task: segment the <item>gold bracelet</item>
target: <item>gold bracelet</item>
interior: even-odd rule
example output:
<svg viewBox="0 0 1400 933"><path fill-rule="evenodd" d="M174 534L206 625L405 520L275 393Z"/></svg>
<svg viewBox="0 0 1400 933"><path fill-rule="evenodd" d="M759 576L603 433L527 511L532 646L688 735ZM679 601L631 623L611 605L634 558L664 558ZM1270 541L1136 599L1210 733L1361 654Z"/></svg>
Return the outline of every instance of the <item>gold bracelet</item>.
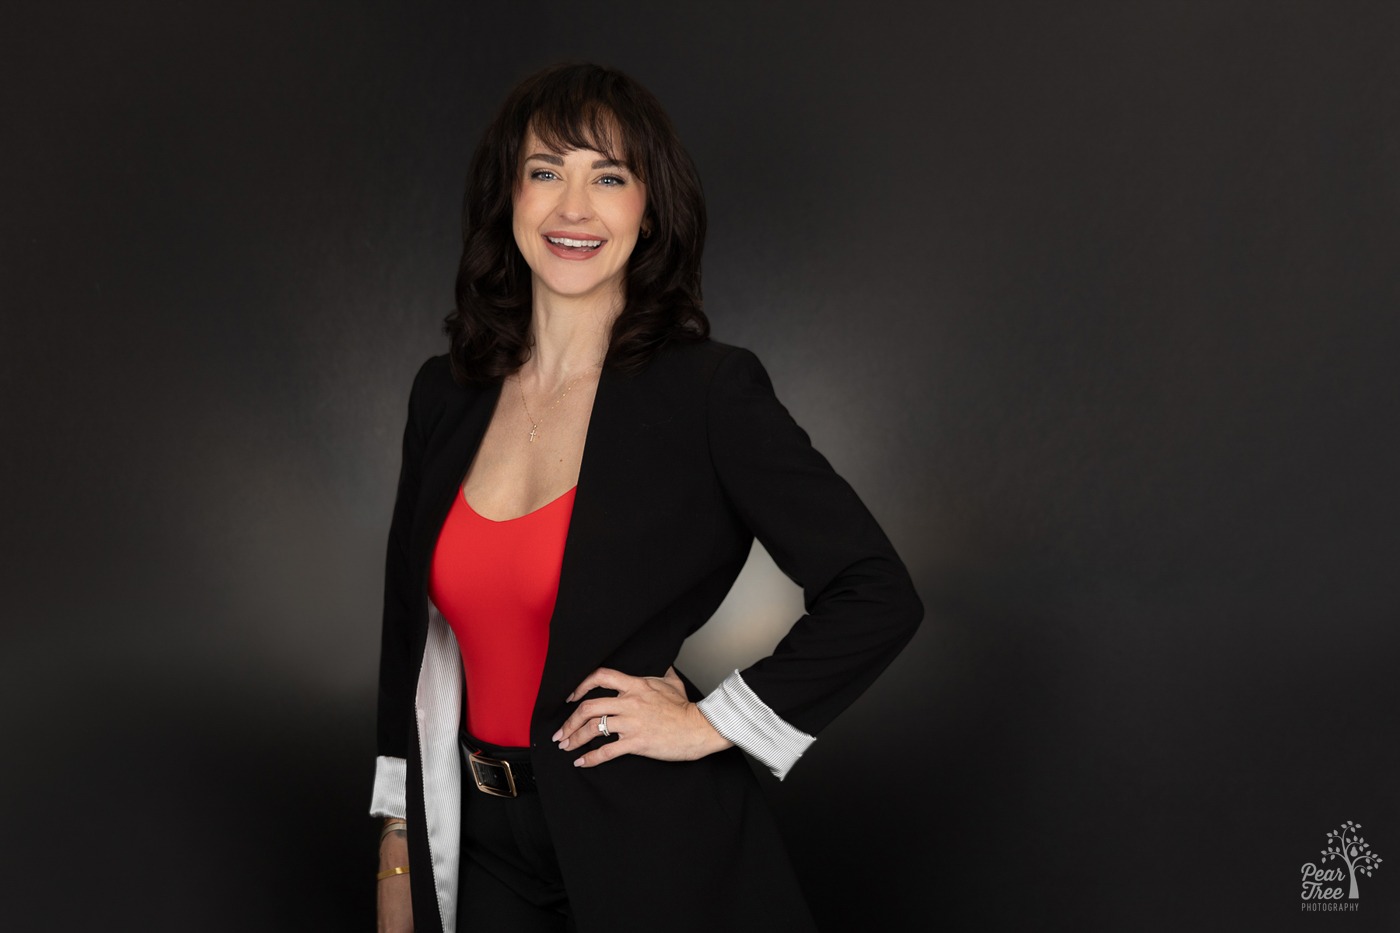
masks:
<svg viewBox="0 0 1400 933"><path fill-rule="evenodd" d="M381 832L379 839L381 843L391 832L400 831L406 831L406 821L402 820L391 821L384 826Z"/></svg>
<svg viewBox="0 0 1400 933"><path fill-rule="evenodd" d="M376 881L381 881L393 876L409 873L409 866L400 866L391 868L378 872L376 876Z"/></svg>

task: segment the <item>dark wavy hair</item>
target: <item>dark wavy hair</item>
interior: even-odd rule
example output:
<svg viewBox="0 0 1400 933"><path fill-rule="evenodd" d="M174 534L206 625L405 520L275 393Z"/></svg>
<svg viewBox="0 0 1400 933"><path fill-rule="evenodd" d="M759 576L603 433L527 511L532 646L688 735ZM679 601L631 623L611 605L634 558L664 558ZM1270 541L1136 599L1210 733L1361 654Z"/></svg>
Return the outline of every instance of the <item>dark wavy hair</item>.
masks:
<svg viewBox="0 0 1400 933"><path fill-rule="evenodd" d="M528 77L513 89L479 143L470 165L463 208L463 248L456 283L456 308L444 321L454 376L459 383L491 381L516 371L531 355L531 272L517 246L512 230L513 196L521 180L521 150L529 128L552 150L595 149L624 164L646 184L649 237L638 239L625 271L625 304L613 325L605 365L627 371L639 370L669 340L707 338L710 326L702 308L700 267L706 229L706 212L698 173L656 97L627 75L596 64L553 65Z"/></svg>

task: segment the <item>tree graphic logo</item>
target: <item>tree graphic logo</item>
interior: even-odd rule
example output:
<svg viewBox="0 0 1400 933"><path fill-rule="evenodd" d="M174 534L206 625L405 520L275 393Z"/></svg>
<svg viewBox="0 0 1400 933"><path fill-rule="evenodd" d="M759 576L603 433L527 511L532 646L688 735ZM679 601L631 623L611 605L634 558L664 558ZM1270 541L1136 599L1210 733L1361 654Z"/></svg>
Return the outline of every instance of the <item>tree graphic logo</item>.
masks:
<svg viewBox="0 0 1400 933"><path fill-rule="evenodd" d="M1339 866L1324 870L1310 863L1304 867L1304 899L1340 899L1342 888L1323 888L1324 882L1350 880L1349 900L1359 899L1358 878L1363 874L1370 878L1383 860L1359 834L1361 824L1346 820L1339 829L1327 833L1328 846L1321 854L1320 864L1325 865L1329 862L1339 860L1346 866L1347 872L1344 876Z"/></svg>

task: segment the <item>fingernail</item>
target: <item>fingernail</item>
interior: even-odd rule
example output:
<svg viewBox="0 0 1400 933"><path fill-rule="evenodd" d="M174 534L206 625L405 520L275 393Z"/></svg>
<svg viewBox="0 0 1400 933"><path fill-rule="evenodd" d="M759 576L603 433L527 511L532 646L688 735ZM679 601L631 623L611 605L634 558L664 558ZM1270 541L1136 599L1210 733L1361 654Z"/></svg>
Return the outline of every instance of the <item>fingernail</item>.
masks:
<svg viewBox="0 0 1400 933"><path fill-rule="evenodd" d="M574 760L573 763L573 767L582 767L583 763L582 757Z"/></svg>
<svg viewBox="0 0 1400 933"><path fill-rule="evenodd" d="M559 742L562 736L562 728L554 733L551 738L551 742Z"/></svg>
<svg viewBox="0 0 1400 933"><path fill-rule="evenodd" d="M559 742L558 746L560 750L568 750L569 746L567 740Z"/></svg>
<svg viewBox="0 0 1400 933"><path fill-rule="evenodd" d="M574 698L574 694L575 693L571 692L566 699L566 702L573 702Z"/></svg>

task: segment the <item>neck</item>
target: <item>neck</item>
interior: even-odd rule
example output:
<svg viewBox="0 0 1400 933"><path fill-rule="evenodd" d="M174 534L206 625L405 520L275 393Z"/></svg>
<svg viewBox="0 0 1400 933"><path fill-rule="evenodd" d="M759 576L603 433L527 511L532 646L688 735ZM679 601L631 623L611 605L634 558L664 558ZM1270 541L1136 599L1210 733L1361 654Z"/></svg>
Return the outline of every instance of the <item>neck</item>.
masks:
<svg viewBox="0 0 1400 933"><path fill-rule="evenodd" d="M621 310L621 297L610 296L605 300L566 300L555 296L551 298L535 297L532 316L533 351L521 371L522 377L547 385L574 378L596 367L607 353L612 324Z"/></svg>

